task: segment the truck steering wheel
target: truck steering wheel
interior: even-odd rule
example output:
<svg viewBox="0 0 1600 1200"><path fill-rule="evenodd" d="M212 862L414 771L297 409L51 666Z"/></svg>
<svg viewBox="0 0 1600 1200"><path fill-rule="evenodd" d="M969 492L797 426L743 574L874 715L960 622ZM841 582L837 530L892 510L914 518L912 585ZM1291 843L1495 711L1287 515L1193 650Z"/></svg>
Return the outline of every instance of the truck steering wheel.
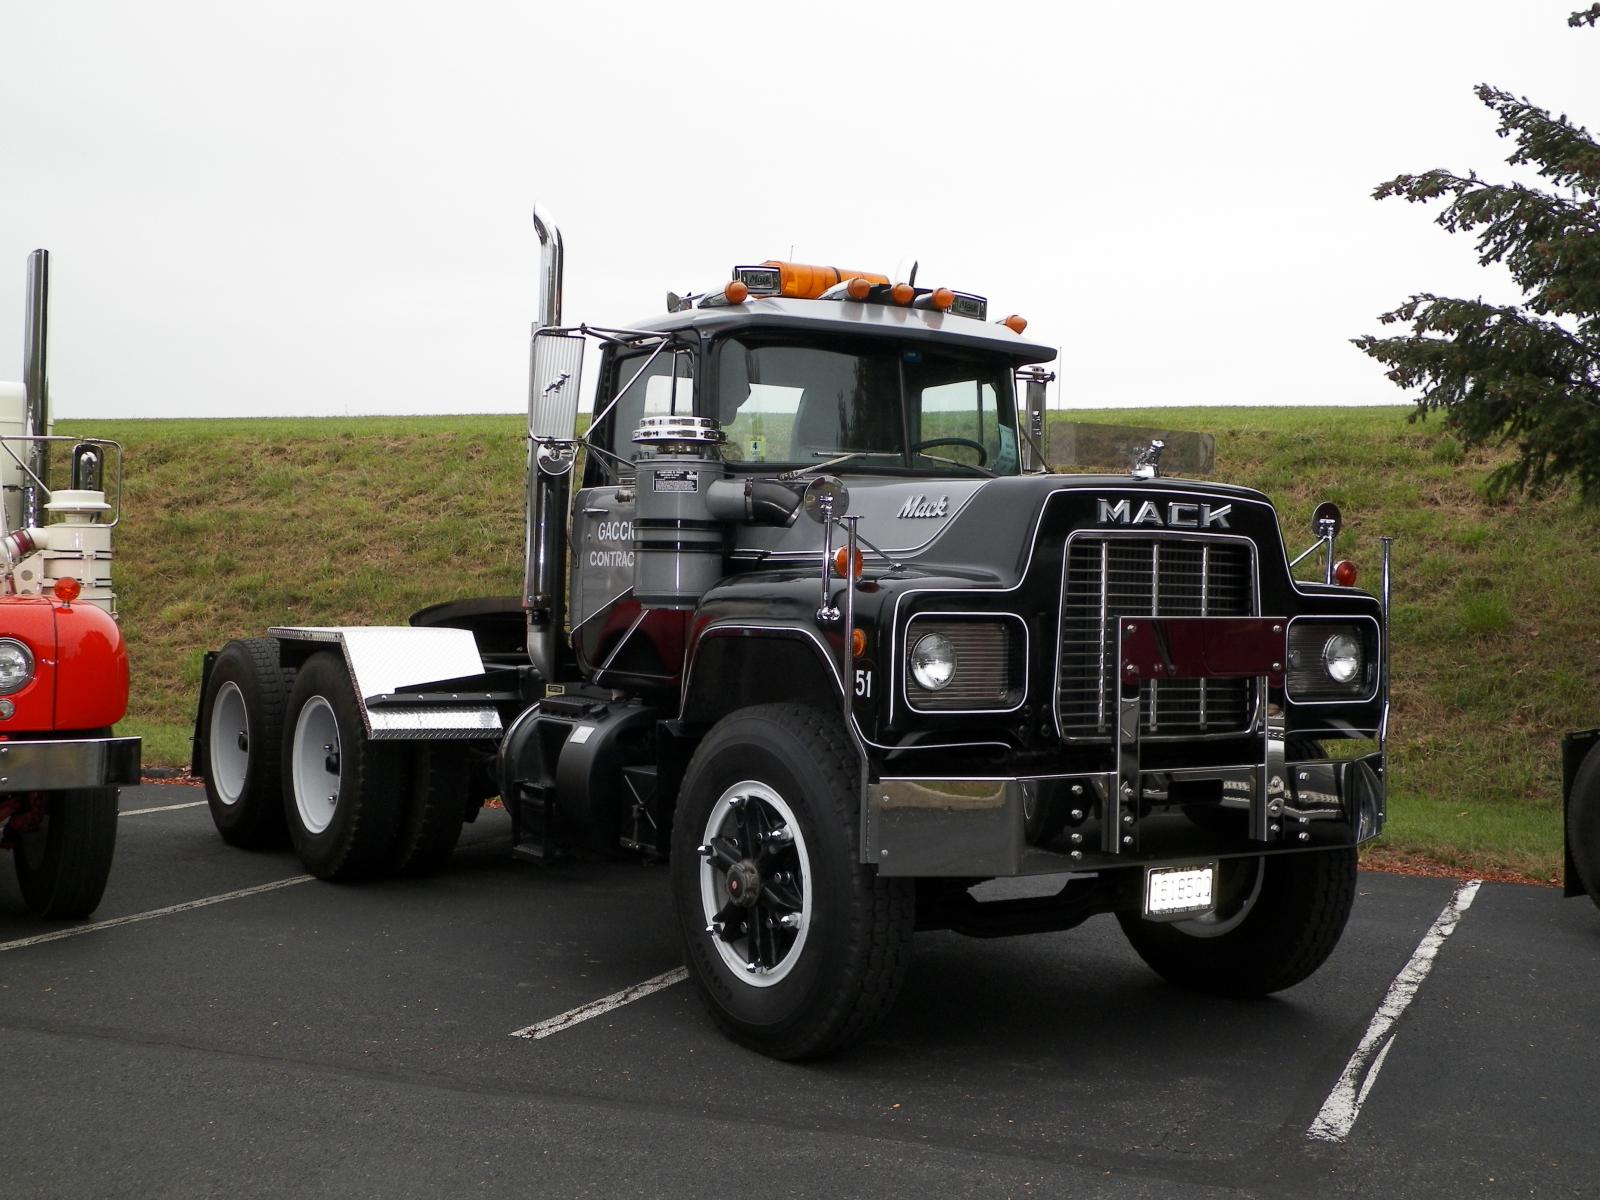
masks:
<svg viewBox="0 0 1600 1200"><path fill-rule="evenodd" d="M919 453L927 448L944 445L965 447L976 451L979 457L977 466L982 467L986 466L988 457L986 448L978 441L963 437L940 437L914 443L910 448L911 454Z"/></svg>

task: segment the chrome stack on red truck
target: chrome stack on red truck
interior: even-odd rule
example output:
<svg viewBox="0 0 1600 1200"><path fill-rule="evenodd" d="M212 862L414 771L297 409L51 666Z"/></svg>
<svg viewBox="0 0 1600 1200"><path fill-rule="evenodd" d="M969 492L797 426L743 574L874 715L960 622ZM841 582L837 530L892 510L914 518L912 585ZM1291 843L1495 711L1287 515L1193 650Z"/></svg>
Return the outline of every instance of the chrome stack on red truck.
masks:
<svg viewBox="0 0 1600 1200"><path fill-rule="evenodd" d="M0 700L0 848L10 848L26 908L43 918L85 917L99 905L111 868L116 843L118 787L139 780L141 743L137 737L116 737L112 728L126 713L129 690L128 658L112 585L112 538L120 511L121 448L113 441L53 435L47 374L49 255L40 249L29 258L24 346L24 383L0 385Z"/></svg>
<svg viewBox="0 0 1600 1200"><path fill-rule="evenodd" d="M544 274L531 348L524 587L518 596L444 602L388 627L277 627L208 654L194 760L222 836L245 847L290 841L313 874L339 880L437 868L488 797L509 809L513 853L549 870L574 855L630 854L665 860L684 960L711 1016L732 1038L782 1059L828 1054L861 1037L888 1014L920 929L988 937L1062 930L1110 913L1151 968L1178 985L1238 996L1272 992L1307 979L1337 944L1355 896L1356 847L1384 828L1389 700L1387 542L1370 595L1334 553L1341 518L1325 505L1309 550L1291 559L1270 500L1249 488L1164 476L1155 442L1117 474L1055 474L1044 460L1043 368L1057 353L975 293L867 272L771 261L736 267L703 294L668 295L666 311L621 325L563 324L561 235L536 211ZM580 390L587 359L599 367L592 397Z"/></svg>

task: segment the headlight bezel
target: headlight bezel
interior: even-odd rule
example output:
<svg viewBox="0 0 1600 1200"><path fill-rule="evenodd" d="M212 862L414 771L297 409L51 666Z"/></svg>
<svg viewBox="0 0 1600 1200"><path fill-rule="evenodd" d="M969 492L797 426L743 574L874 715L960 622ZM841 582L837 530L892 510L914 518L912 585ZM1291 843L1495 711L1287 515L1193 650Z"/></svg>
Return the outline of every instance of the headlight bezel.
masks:
<svg viewBox="0 0 1600 1200"><path fill-rule="evenodd" d="M1318 615L1292 618L1287 629L1285 687L1287 699L1293 703L1322 705L1370 703L1378 696L1381 683L1381 627L1376 617L1364 615ZM1332 671L1330 661L1333 644L1342 637L1347 638L1357 647L1355 667L1347 680L1340 681Z"/></svg>
<svg viewBox="0 0 1600 1200"><path fill-rule="evenodd" d="M902 657L899 669L899 697L910 712L929 715L1002 714L1017 711L1026 701L1029 683L1029 631L1023 619L1015 613L930 611L915 614L905 624ZM936 635L950 643L954 652L954 667L948 680L936 690L921 686L914 673L915 652L925 638Z"/></svg>
<svg viewBox="0 0 1600 1200"><path fill-rule="evenodd" d="M0 696L10 696L25 689L37 677L37 660L31 649L25 642L13 637L0 637ZM22 666L20 673L14 677L7 672L4 664L12 651L20 651Z"/></svg>

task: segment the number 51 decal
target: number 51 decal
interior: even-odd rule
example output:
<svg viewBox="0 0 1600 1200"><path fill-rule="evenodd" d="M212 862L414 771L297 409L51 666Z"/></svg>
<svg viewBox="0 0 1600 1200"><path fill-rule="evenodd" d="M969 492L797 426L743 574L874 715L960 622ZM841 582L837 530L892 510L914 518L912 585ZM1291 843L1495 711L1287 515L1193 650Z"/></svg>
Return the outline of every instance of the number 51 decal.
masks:
<svg viewBox="0 0 1600 1200"><path fill-rule="evenodd" d="M862 698L872 698L874 677L872 670L856 669L855 674L854 692L856 696Z"/></svg>

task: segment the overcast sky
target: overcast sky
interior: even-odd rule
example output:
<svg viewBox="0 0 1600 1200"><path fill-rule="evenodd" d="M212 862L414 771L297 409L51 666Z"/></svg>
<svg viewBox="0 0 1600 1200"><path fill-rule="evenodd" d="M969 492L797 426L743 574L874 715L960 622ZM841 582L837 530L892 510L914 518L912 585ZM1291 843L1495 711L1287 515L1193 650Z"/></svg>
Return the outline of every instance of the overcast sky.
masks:
<svg viewBox="0 0 1600 1200"><path fill-rule="evenodd" d="M1471 89L1486 80L1600 125L1600 30L1569 31L1564 19L1580 0L1056 3L647 4L102 2L0 0L0 379L20 379L25 257L37 245L53 251L50 376L57 415L89 417L515 412L526 407L526 333L535 313L537 248L528 215L535 199L556 217L567 240L566 320L623 324L662 310L664 293L716 286L734 264L784 256L884 272L917 258L920 283L975 291L1030 320L1029 336L1061 347L1062 405L1391 403L1404 398L1348 342L1412 290L1499 295L1465 238L1435 229L1427 209L1369 199L1373 185L1397 173L1444 165L1502 177L1508 148Z"/></svg>

